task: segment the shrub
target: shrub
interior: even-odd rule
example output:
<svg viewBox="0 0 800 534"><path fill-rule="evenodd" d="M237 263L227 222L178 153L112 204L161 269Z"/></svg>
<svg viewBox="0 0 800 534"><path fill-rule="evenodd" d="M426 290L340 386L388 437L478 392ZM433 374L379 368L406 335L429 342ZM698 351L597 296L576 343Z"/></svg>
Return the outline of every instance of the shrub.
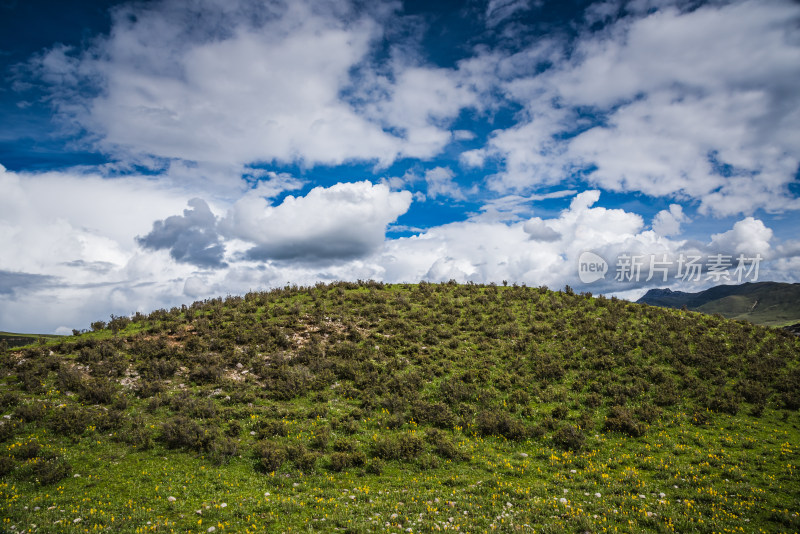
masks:
<svg viewBox="0 0 800 534"><path fill-rule="evenodd" d="M644 433L644 429L643 425L635 421L630 411L626 408L622 406L613 406L610 412L607 416L604 423L604 430L626 434L633 437L639 437Z"/></svg>
<svg viewBox="0 0 800 534"><path fill-rule="evenodd" d="M586 396L585 404L590 408L595 408L599 407L602 403L602 398L597 392L593 392Z"/></svg>
<svg viewBox="0 0 800 534"><path fill-rule="evenodd" d="M256 461L256 468L260 471L266 473L270 473L279 469L286 460L286 451L281 447L271 442L263 441L256 444L253 451Z"/></svg>
<svg viewBox="0 0 800 534"><path fill-rule="evenodd" d="M258 439L262 439L272 437L284 437L288 435L289 431L289 427L286 422L279 420L261 420L256 424L255 429Z"/></svg>
<svg viewBox="0 0 800 534"><path fill-rule="evenodd" d="M351 452L356 449L355 443L353 441L344 439L337 439L334 443L333 447L334 451L341 452Z"/></svg>
<svg viewBox="0 0 800 534"><path fill-rule="evenodd" d="M709 406L713 411L725 413L731 415L736 415L739 410L739 398L735 395L723 390L718 390L711 398Z"/></svg>
<svg viewBox="0 0 800 534"><path fill-rule="evenodd" d="M649 404L645 404L641 406L636 408L634 412L636 418L643 422L647 424L651 424L657 420L661 416L662 410L656 406Z"/></svg>
<svg viewBox="0 0 800 534"><path fill-rule="evenodd" d="M399 413L390 415L381 421L381 426L394 430L401 428L405 424L406 420L405 415Z"/></svg>
<svg viewBox="0 0 800 534"><path fill-rule="evenodd" d="M676 405L680 399L680 396L674 382L670 381L658 385L654 388L653 397L653 402L658 406L666 407Z"/></svg>
<svg viewBox="0 0 800 534"><path fill-rule="evenodd" d="M48 425L53 432L66 436L78 436L84 433L86 430L91 418L89 412L79 407L70 405L62 409L57 409L51 415L48 421Z"/></svg>
<svg viewBox="0 0 800 534"><path fill-rule="evenodd" d="M211 384L216 383L221 379L223 371L219 365L209 364L199 364L192 368L189 374L189 380L198 384Z"/></svg>
<svg viewBox="0 0 800 534"><path fill-rule="evenodd" d="M25 422L34 422L41 421L45 415L45 408L43 404L39 402L33 402L29 404L21 404L16 407L13 413L13 417L16 419L21 419Z"/></svg>
<svg viewBox="0 0 800 534"><path fill-rule="evenodd" d="M585 434L581 429L571 425L567 424L560 427L553 436L553 441L562 449L573 451L577 451L581 449L585 442Z"/></svg>
<svg viewBox="0 0 800 534"><path fill-rule="evenodd" d="M28 476L30 478L39 485L48 485L53 484L62 480L70 475L72 467L63 457L54 455L41 458L29 465L31 466Z"/></svg>
<svg viewBox="0 0 800 534"><path fill-rule="evenodd" d="M136 395L140 398L145 399L153 398L166 391L163 382L156 380L142 380L138 385L135 390Z"/></svg>
<svg viewBox="0 0 800 534"><path fill-rule="evenodd" d="M511 417L508 413L500 411L483 411L478 413L476 420L476 424L479 434L486 436L491 435L496 435L505 437L511 440L520 440L526 438L529 433L524 424L520 421Z"/></svg>
<svg viewBox="0 0 800 534"><path fill-rule="evenodd" d="M291 460L298 469L306 473L313 471L316 465L319 455L316 453L311 452L307 450L303 446L299 446L296 450L289 452L289 456Z"/></svg>
<svg viewBox="0 0 800 534"><path fill-rule="evenodd" d="M208 448L219 436L219 430L215 427L203 427L194 420L181 416L177 416L161 424L161 431L159 438L168 448L185 448L191 450L200 451Z"/></svg>
<svg viewBox="0 0 800 534"><path fill-rule="evenodd" d="M417 422L423 424L430 424L442 428L451 428L455 425L456 417L448 406L441 402L434 403L430 403L423 401L417 401L412 408L412 414Z"/></svg>
<svg viewBox="0 0 800 534"><path fill-rule="evenodd" d="M402 434L398 437L392 436L379 439L376 441L373 450L373 456L387 460L401 459L406 460L412 460L418 456L424 449L424 443L420 438L412 434Z"/></svg>
<svg viewBox="0 0 800 534"><path fill-rule="evenodd" d="M456 460L466 460L470 456L458 449L457 445L446 435L442 432L435 429L429 429L426 433L426 439L434 448L437 454L447 459Z"/></svg>
<svg viewBox="0 0 800 534"><path fill-rule="evenodd" d="M142 416L137 414L129 419L122 432L118 433L118 439L127 444L138 448L142 450L146 450L151 448L153 444L153 433Z"/></svg>
<svg viewBox="0 0 800 534"><path fill-rule="evenodd" d="M384 462L379 458L374 458L366 464L366 472L370 474L377 475L382 475L384 467Z"/></svg>
<svg viewBox="0 0 800 534"><path fill-rule="evenodd" d="M567 406L560 404L554 408L551 413L552 418L557 421L562 420L567 417L569 411Z"/></svg>
<svg viewBox="0 0 800 534"><path fill-rule="evenodd" d="M440 461L435 455L431 454L423 454L417 458L417 464L420 469L424 470L437 469L440 465Z"/></svg>
<svg viewBox="0 0 800 534"><path fill-rule="evenodd" d="M693 425L698 426L702 426L710 423L713 417L711 412L707 410L695 410L691 416L690 421Z"/></svg>
<svg viewBox="0 0 800 534"><path fill-rule="evenodd" d="M116 390L116 384L110 380L102 378L94 378L82 383L79 392L79 397L87 403L96 404L108 404L113 401Z"/></svg>
<svg viewBox="0 0 800 534"><path fill-rule="evenodd" d="M226 435L233 438L237 437L241 434L242 428L241 423L237 420L233 419L228 421L228 426L225 431Z"/></svg>
<svg viewBox="0 0 800 534"><path fill-rule="evenodd" d="M26 460L34 458L38 456L42 450L41 446L37 441L30 440L23 443L19 446L13 449L13 454L15 458L19 459Z"/></svg>
<svg viewBox="0 0 800 534"><path fill-rule="evenodd" d="M20 402L20 398L19 395L13 392L4 392L0 397L0 408L9 408L18 406Z"/></svg>
<svg viewBox="0 0 800 534"><path fill-rule="evenodd" d="M365 465L366 461L366 457L363 451L356 450L349 452L335 452L331 455L330 470L338 472L350 467L356 467Z"/></svg>
<svg viewBox="0 0 800 534"><path fill-rule="evenodd" d="M172 377L178 369L178 364L175 360L163 358L154 359L148 360L139 365L138 370L142 377L150 381L167 379Z"/></svg>
<svg viewBox="0 0 800 534"><path fill-rule="evenodd" d="M330 437L330 430L327 426L323 426L316 429L312 438L310 442L310 445L313 449L323 451L327 448Z"/></svg>
<svg viewBox="0 0 800 534"><path fill-rule="evenodd" d="M15 462L13 458L9 456L0 456L0 477L4 476L10 473L16 466Z"/></svg>
<svg viewBox="0 0 800 534"><path fill-rule="evenodd" d="M214 464L221 465L228 462L230 458L238 454L238 445L236 441L228 437L216 437L210 441L206 447L209 457Z"/></svg>
<svg viewBox="0 0 800 534"><path fill-rule="evenodd" d="M3 443L8 440L14 437L16 433L18 427L17 423L10 421L5 420L0 422L0 443Z"/></svg>

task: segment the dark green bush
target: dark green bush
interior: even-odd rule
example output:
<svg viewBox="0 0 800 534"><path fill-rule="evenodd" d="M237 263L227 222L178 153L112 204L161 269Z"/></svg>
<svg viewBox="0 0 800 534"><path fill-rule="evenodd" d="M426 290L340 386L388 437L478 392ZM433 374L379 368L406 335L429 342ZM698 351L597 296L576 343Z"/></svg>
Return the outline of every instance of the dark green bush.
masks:
<svg viewBox="0 0 800 534"><path fill-rule="evenodd" d="M127 444L138 448L142 450L150 449L153 445L153 431L141 415L137 414L129 418L121 431L117 435L117 439Z"/></svg>
<svg viewBox="0 0 800 534"><path fill-rule="evenodd" d="M400 459L410 461L417 457L424 449L424 442L416 435L404 433L398 436L388 436L377 440L373 447L373 455L384 460L393 460Z"/></svg>
<svg viewBox="0 0 800 534"><path fill-rule="evenodd" d="M20 402L20 397L17 393L11 392L5 392L0 395L0 408L9 408L16 407Z"/></svg>
<svg viewBox="0 0 800 534"><path fill-rule="evenodd" d="M91 414L86 410L80 407L73 405L69 405L65 407L56 409L52 412L48 420L48 427L54 432L61 435L75 437L84 433L91 420Z"/></svg>
<svg viewBox="0 0 800 534"><path fill-rule="evenodd" d="M614 432L619 432L634 437L640 437L644 432L644 425L636 421L630 411L626 408L622 406L613 406L606 418L604 424L604 430Z"/></svg>
<svg viewBox="0 0 800 534"><path fill-rule="evenodd" d="M71 474L72 468L68 461L62 457L54 455L49 455L38 459L34 462L26 465L27 471L25 476L40 485L50 485L60 481L66 478Z"/></svg>
<svg viewBox="0 0 800 534"><path fill-rule="evenodd" d="M15 458L25 460L37 457L42 451L41 445L37 442L32 440L28 440L17 447L13 449L13 455Z"/></svg>
<svg viewBox="0 0 800 534"><path fill-rule="evenodd" d="M359 450L355 450L350 452L335 452L331 454L330 460L330 470L338 472L351 467L357 467L365 465L367 459L363 451Z"/></svg>
<svg viewBox="0 0 800 534"><path fill-rule="evenodd" d="M454 460L467 460L469 457L466 453L461 451L455 443L444 433L435 429L428 429L425 434L427 440L433 447L436 453L444 458Z"/></svg>
<svg viewBox="0 0 800 534"><path fill-rule="evenodd" d="M16 462L14 460L11 456L0 456L0 477L5 476L13 471L16 466Z"/></svg>
<svg viewBox="0 0 800 534"><path fill-rule="evenodd" d="M164 443L168 448L183 448L196 451L200 451L208 449L211 444L219 438L219 429L215 427L206 427L202 426L195 421L183 416L176 416L161 424L160 432L158 439Z"/></svg>
<svg viewBox="0 0 800 534"><path fill-rule="evenodd" d="M114 400L117 387L115 382L104 378L93 378L82 383L79 389L79 397L85 402L92 404L109 404Z"/></svg>
<svg viewBox="0 0 800 534"><path fill-rule="evenodd" d="M501 436L511 440L520 440L524 439L529 435L529 431L522 422L514 418L509 413L496 410L479 412L476 418L476 426L479 434L486 436L492 435Z"/></svg>
<svg viewBox="0 0 800 534"><path fill-rule="evenodd" d="M254 426L258 440L259 439L274 437L284 437L288 435L289 431L289 426L285 421L268 419L258 421Z"/></svg>
<svg viewBox="0 0 800 534"><path fill-rule="evenodd" d="M567 416L569 411L566 405L561 404L552 409L551 414L552 418L557 421L564 420Z"/></svg>
<svg viewBox="0 0 800 534"><path fill-rule="evenodd" d="M330 429L326 425L321 427L317 427L314 431L314 433L310 441L310 446L316 450L323 451L327 448L330 437Z"/></svg>
<svg viewBox="0 0 800 534"><path fill-rule="evenodd" d="M141 380L134 391L139 398L146 399L153 398L165 392L166 390L165 384L161 381L155 380Z"/></svg>
<svg viewBox="0 0 800 534"><path fill-rule="evenodd" d="M351 452L356 449L356 445L354 441L345 439L338 439L334 442L333 447L334 451L341 452Z"/></svg>
<svg viewBox="0 0 800 534"><path fill-rule="evenodd" d="M215 465L221 465L228 462L230 459L238 454L239 450L237 441L229 437L225 437L215 436L205 447L209 458Z"/></svg>
<svg viewBox="0 0 800 534"><path fill-rule="evenodd" d="M416 460L416 465L422 470L426 470L437 469L440 465L440 461L438 457L429 453L420 455Z"/></svg>
<svg viewBox="0 0 800 534"><path fill-rule="evenodd" d="M441 402L430 403L423 401L417 401L412 408L412 413L415 421L421 424L429 424L437 427L446 429L451 428L456 425L456 416L448 406Z"/></svg>
<svg viewBox="0 0 800 534"><path fill-rule="evenodd" d="M581 450L585 442L585 434L581 429L572 425L565 424L558 429L553 436L553 440L556 445L564 450L575 451Z"/></svg>
<svg viewBox="0 0 800 534"><path fill-rule="evenodd" d="M382 475L385 463L379 458L374 458L366 464L366 472L370 474L377 475Z"/></svg>
<svg viewBox="0 0 800 534"><path fill-rule="evenodd" d="M175 374L179 367L178 363L174 359L158 358L146 360L138 365L138 370L141 376L148 381L169 379Z"/></svg>
<svg viewBox="0 0 800 534"><path fill-rule="evenodd" d="M13 418L22 420L25 422L36 422L41 421L44 419L46 412L44 404L39 402L33 402L28 404L21 404L16 407L13 413Z"/></svg>
<svg viewBox="0 0 800 534"><path fill-rule="evenodd" d="M256 444L253 450L253 453L256 460L256 468L260 471L266 473L270 473L279 469L286 460L287 455L285 449L269 441L263 441Z"/></svg>
<svg viewBox="0 0 800 534"><path fill-rule="evenodd" d="M4 443L14 437L18 428L18 423L13 421L4 420L0 422L0 444Z"/></svg>
<svg viewBox="0 0 800 534"><path fill-rule="evenodd" d="M228 425L225 431L226 435L233 438L237 437L241 434L242 430L242 426L238 420L229 420Z"/></svg>

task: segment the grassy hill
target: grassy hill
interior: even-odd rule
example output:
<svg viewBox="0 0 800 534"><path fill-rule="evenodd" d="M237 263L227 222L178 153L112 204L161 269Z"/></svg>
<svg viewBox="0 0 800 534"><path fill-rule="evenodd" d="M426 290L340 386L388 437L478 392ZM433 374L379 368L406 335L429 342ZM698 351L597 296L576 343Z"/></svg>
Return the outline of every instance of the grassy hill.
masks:
<svg viewBox="0 0 800 534"><path fill-rule="evenodd" d="M747 321L772 326L785 326L800 322L800 283L757 282L738 285L720 285L698 293L679 292L666 289L651 290L636 302L673 308L685 307L690 310L713 314L718 313L727 318Z"/></svg>
<svg viewBox="0 0 800 534"><path fill-rule="evenodd" d="M297 287L211 300L130 318L115 317L98 331L5 352L0 360L0 528L10 532L261 532L265 531L416 532L420 531L653 532L795 531L799 530L800 340L785 332L713 316L538 288L445 284L393 285L365 282Z"/></svg>

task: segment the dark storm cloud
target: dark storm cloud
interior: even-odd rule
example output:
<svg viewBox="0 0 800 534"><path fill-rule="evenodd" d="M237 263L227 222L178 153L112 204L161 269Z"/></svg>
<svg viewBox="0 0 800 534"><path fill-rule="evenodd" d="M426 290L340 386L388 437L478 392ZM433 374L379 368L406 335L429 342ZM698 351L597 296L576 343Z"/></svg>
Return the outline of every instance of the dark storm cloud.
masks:
<svg viewBox="0 0 800 534"><path fill-rule="evenodd" d="M0 295L14 296L27 291L34 291L41 288L53 286L56 282L56 278L52 276L19 272L0 270Z"/></svg>
<svg viewBox="0 0 800 534"><path fill-rule="evenodd" d="M154 221L152 231L144 237L137 237L137 241L142 247L153 250L168 249L172 258L179 262L191 264L207 268L218 268L227 266L223 261L224 247L216 230L217 221L204 199L194 198L188 202L191 209L184 210L182 216L172 216L160 221Z"/></svg>

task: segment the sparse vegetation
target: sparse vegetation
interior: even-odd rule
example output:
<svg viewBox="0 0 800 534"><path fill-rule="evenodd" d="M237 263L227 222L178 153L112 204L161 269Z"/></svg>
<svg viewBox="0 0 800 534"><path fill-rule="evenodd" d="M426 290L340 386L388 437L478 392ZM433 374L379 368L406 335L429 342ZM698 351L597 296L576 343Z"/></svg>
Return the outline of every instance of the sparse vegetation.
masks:
<svg viewBox="0 0 800 534"><path fill-rule="evenodd" d="M0 511L4 530L154 532L332 530L353 531L490 530L711 532L739 529L780 533L800 529L797 444L800 440L800 339L786 332L698 313L638 305L614 299L514 285L341 283L259 292L92 323L92 331L6 350L0 357Z"/></svg>

